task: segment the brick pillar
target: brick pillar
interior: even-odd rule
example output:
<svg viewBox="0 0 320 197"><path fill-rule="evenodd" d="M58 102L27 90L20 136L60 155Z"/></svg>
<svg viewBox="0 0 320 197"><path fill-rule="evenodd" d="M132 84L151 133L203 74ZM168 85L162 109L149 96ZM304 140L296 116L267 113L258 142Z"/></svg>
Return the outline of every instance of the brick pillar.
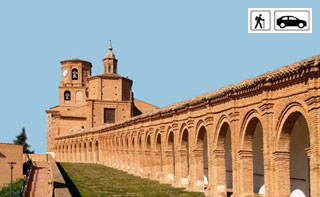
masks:
<svg viewBox="0 0 320 197"><path fill-rule="evenodd" d="M226 188L227 190L226 181L226 176L225 157L225 150L215 150L214 152L213 150L212 158L211 162L209 164L212 168L212 170L210 174L209 173L210 192L210 196L226 196Z"/></svg>
<svg viewBox="0 0 320 197"><path fill-rule="evenodd" d="M275 197L289 197L290 195L290 152L279 152L281 151L273 153L274 157L275 171L276 169L275 176L276 174L275 182L276 180L275 187Z"/></svg>
<svg viewBox="0 0 320 197"><path fill-rule="evenodd" d="M155 180L160 180L160 176L162 176L162 173L161 158L162 160L161 151L159 150L155 151L154 150L153 156L154 154L154 160L152 170L152 179Z"/></svg>
<svg viewBox="0 0 320 197"><path fill-rule="evenodd" d="M138 175L142 177L145 170L144 167L144 157L143 150L139 149L141 150L138 150L138 154L139 166L138 173L139 171Z"/></svg>
<svg viewBox="0 0 320 197"><path fill-rule="evenodd" d="M177 154L177 168L176 172L177 172L176 186L179 187L187 187L189 183L188 178L188 167L187 150L179 150Z"/></svg>
<svg viewBox="0 0 320 197"><path fill-rule="evenodd" d="M203 160L204 154L203 150L194 150L192 154L191 153L191 158L193 162L193 173L192 180L193 184L191 190L196 191L203 191L204 183L204 162Z"/></svg>
<svg viewBox="0 0 320 197"><path fill-rule="evenodd" d="M144 170L143 177L146 178L150 178L151 176L152 158L151 160L152 155L151 154L151 150L145 150L144 153L145 157L144 164Z"/></svg>
<svg viewBox="0 0 320 197"><path fill-rule="evenodd" d="M166 150L164 154L165 155L164 162L164 166L163 179L163 183L168 183L172 184L174 181L174 173L175 169L174 168L174 164L173 151L171 150Z"/></svg>
<svg viewBox="0 0 320 197"><path fill-rule="evenodd" d="M235 111L230 115L229 115L231 121L229 127L230 125L231 137L231 149L232 163L232 167L233 175L232 173L233 186L232 190L234 196L240 196L242 188L242 184L241 183L242 179L240 171L240 158L238 153L239 149L238 144L240 144L239 140L240 140L238 136L240 135L240 127L241 127L239 119L239 112Z"/></svg>
<svg viewBox="0 0 320 197"><path fill-rule="evenodd" d="M252 151L246 150L242 150L238 152L239 156L240 172L241 196L250 197L254 195L253 192L253 155Z"/></svg>
<svg viewBox="0 0 320 197"><path fill-rule="evenodd" d="M271 124L270 126L263 124L263 151L264 171L264 177L265 191L265 195L266 197L270 197L274 196L273 191L274 193L274 178L275 174L273 166L272 145L273 145L272 138ZM271 121L267 123L270 124Z"/></svg>
<svg viewBox="0 0 320 197"><path fill-rule="evenodd" d="M132 148L133 155L131 156L133 156L132 160L133 172L134 175L138 175L139 173L139 156L137 151L138 151L139 144L138 143L138 136L135 132L133 135L134 142L135 142L133 147Z"/></svg>
<svg viewBox="0 0 320 197"><path fill-rule="evenodd" d="M105 135L104 140L104 148L105 146L103 159L104 161L104 165L107 165L109 157L109 140Z"/></svg>
<svg viewBox="0 0 320 197"><path fill-rule="evenodd" d="M309 160L310 182L310 194L312 197L315 196L320 196L320 144L319 146L320 138L320 112L319 105L318 103L318 108L316 108L310 111L309 112L310 121L308 126L309 130L310 148L306 150Z"/></svg>

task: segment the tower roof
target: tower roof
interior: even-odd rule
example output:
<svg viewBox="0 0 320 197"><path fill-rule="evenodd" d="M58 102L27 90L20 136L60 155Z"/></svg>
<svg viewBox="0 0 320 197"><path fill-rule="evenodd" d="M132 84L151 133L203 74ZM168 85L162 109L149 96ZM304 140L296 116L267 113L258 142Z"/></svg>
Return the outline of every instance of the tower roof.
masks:
<svg viewBox="0 0 320 197"><path fill-rule="evenodd" d="M106 58L115 58L115 56L112 50L113 50L112 45L111 39L109 42L109 47L108 48L109 50L107 54L106 53Z"/></svg>

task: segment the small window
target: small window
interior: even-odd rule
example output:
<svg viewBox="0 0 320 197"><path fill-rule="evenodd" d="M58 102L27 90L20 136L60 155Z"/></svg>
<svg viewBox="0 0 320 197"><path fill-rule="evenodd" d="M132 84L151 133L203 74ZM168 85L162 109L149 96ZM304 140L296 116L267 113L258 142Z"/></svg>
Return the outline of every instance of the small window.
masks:
<svg viewBox="0 0 320 197"><path fill-rule="evenodd" d="M108 67L108 72L111 73L111 64L109 64Z"/></svg>
<svg viewBox="0 0 320 197"><path fill-rule="evenodd" d="M105 108L104 111L104 123L115 123L115 109Z"/></svg>
<svg viewBox="0 0 320 197"><path fill-rule="evenodd" d="M78 71L75 67L73 70L72 68L72 80L78 80Z"/></svg>
<svg viewBox="0 0 320 197"><path fill-rule="evenodd" d="M297 20L297 18L293 17L289 17L289 20Z"/></svg>
<svg viewBox="0 0 320 197"><path fill-rule="evenodd" d="M70 90L69 92L68 90L64 92L64 100L69 101L71 100L71 95Z"/></svg>

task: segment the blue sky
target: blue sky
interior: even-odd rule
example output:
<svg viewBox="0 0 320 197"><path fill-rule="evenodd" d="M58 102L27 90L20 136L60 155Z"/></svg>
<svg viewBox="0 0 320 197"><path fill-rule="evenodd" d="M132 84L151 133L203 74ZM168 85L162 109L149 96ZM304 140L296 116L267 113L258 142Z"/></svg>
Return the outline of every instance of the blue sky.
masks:
<svg viewBox="0 0 320 197"><path fill-rule="evenodd" d="M58 89L61 73L59 61L76 57L93 63L93 75L102 74L102 59L107 52L108 40L112 39L114 51L118 60L119 73L132 79L135 97L161 107L175 103L258 75L320 53L318 45L319 36L319 2L315 1L288 0L284 1L253 1L86 1L0 1L0 41L1 73L0 82L2 86L0 100L2 113L0 120L0 142L11 142L21 131L21 127L26 127L29 142L37 153L44 153L46 149L46 132L47 126L45 110L58 104ZM313 8L313 34L247 34L247 9L256 7L265 8Z"/></svg>

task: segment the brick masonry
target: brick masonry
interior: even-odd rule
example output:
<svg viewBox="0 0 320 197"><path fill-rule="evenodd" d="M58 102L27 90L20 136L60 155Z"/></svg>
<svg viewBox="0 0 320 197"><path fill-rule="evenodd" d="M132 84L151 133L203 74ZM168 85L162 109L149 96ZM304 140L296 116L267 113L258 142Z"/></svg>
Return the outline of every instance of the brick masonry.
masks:
<svg viewBox="0 0 320 197"><path fill-rule="evenodd" d="M291 195L293 184L293 178L290 172L293 164L289 158L294 158L292 145L299 147L299 143L292 140L295 128L300 125L306 133L301 136L307 139L307 147L303 147L302 153L308 159L306 168L308 174L306 179L296 179L306 183L311 196L320 196L320 169L319 138L320 98L319 94L320 82L320 56L318 55L230 86L163 108L155 110L124 120L120 120L113 124L105 124L53 137L51 142L56 161L98 163L126 171L137 176L158 180L162 183L170 183L177 187L185 187L191 191L204 191L212 196L226 196L228 192L236 196L257 196L255 189L259 175L264 184L265 196L279 197ZM260 152L263 163L259 164L263 172L255 173L257 167L255 147L261 147ZM259 129L262 141L258 145L253 142L257 135ZM226 146L230 142L230 150ZM303 122L308 126L302 127Z"/></svg>
<svg viewBox="0 0 320 197"><path fill-rule="evenodd" d="M13 169L13 179L14 181L20 178L23 178L23 162L24 164L23 155L23 146L21 145L6 144L0 143L0 187L1 187L10 183L11 179L11 171L8 162L16 162Z"/></svg>

